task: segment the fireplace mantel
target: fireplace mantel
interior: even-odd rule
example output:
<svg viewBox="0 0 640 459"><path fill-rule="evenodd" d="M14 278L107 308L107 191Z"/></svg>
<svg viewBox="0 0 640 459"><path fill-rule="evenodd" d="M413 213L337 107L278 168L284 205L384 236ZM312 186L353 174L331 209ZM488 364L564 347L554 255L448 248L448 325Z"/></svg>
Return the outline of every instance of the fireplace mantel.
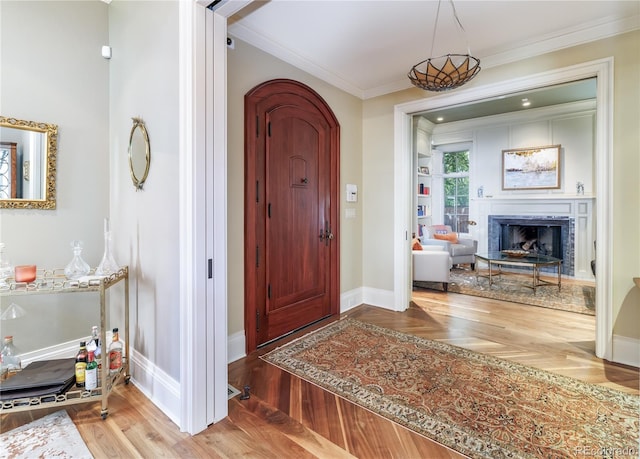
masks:
<svg viewBox="0 0 640 459"><path fill-rule="evenodd" d="M473 229L472 236L478 240L478 252L484 252L488 251L488 219L489 215L518 216L568 217L574 220L575 226L574 255L574 277L580 279L595 280L590 267L590 262L595 256L594 244L595 222L593 211L596 196L584 195L536 195L509 195L497 197L473 198L471 208L474 212L469 218L477 221L478 225Z"/></svg>

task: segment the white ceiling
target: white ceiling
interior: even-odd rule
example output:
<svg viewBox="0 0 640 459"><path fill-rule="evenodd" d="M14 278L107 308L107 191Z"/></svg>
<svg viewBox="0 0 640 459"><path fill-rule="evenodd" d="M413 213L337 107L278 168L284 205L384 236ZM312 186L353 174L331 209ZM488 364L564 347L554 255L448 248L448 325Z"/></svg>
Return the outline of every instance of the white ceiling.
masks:
<svg viewBox="0 0 640 459"><path fill-rule="evenodd" d="M434 0L273 0L253 2L229 20L229 35L259 48L359 98L366 99L411 87L407 74L412 66L429 57L438 2ZM640 28L640 1L562 1L520 0L496 1L468 0L455 2L455 7L468 39L472 55L480 59L483 69L633 30ZM433 54L466 53L467 45L464 34L455 26L450 1L442 0Z"/></svg>

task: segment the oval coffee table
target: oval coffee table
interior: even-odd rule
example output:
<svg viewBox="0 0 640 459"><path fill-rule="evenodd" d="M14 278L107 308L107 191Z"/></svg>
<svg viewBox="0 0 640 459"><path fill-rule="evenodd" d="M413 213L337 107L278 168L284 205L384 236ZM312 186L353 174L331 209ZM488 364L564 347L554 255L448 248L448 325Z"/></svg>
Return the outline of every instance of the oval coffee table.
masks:
<svg viewBox="0 0 640 459"><path fill-rule="evenodd" d="M522 285L533 289L534 295L538 287L551 285L556 286L561 290L561 268L562 260L557 258L545 255L531 254L521 257L513 257L501 252L490 252L482 254L475 254L476 262L476 280L480 277L484 277L489 279L489 289L494 282L494 277L498 277L505 273L501 270L502 266L509 266L528 267L532 268L532 285ZM557 283L540 278L540 268L547 266L556 267L557 275ZM487 264L488 268L488 274L480 274L478 260Z"/></svg>

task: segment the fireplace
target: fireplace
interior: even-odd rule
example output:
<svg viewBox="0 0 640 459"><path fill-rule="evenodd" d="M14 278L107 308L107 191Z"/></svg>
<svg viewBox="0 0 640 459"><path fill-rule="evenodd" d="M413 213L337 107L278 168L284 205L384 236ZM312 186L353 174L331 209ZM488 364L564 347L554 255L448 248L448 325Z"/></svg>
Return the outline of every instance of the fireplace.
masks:
<svg viewBox="0 0 640 459"><path fill-rule="evenodd" d="M569 217L516 216L490 215L488 219L488 248L489 252L511 249L523 249L537 254L555 257L563 260L562 273L570 276L574 276L574 220Z"/></svg>

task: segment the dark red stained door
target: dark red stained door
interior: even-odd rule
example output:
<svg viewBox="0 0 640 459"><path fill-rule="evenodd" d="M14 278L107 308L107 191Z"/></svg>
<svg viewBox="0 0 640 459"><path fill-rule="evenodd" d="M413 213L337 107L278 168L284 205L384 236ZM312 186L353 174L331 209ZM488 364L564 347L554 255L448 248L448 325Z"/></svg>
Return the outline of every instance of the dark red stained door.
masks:
<svg viewBox="0 0 640 459"><path fill-rule="evenodd" d="M330 110L317 94L301 84L287 80L278 80L259 86L246 96L246 184L245 235L247 241L245 255L245 320L248 352L256 347L320 319L337 313L339 297L338 272L338 125Z"/></svg>

